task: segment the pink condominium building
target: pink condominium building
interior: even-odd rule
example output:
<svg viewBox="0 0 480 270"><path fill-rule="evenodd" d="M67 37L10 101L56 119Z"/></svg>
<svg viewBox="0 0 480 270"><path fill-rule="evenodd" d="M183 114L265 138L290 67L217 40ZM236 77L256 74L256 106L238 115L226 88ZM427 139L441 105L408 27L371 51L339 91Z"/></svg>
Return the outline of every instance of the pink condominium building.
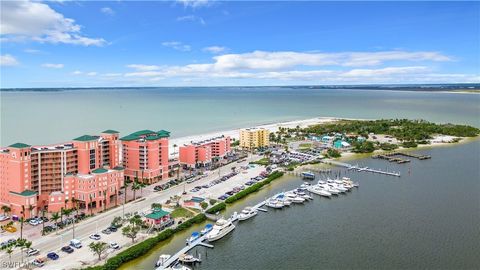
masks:
<svg viewBox="0 0 480 270"><path fill-rule="evenodd" d="M70 142L56 145L32 146L21 143L16 143L0 150L0 205L8 205L11 209L12 215L23 216L27 218L38 215L43 208L49 212L56 212L64 208L74 208L74 203L81 209L105 208L118 198L118 192L123 185L124 174L123 168L119 166L120 144L118 131L106 130L99 136L85 135L74 139Z"/></svg>
<svg viewBox="0 0 480 270"><path fill-rule="evenodd" d="M190 144L179 147L179 160L181 165L188 167L193 168L197 166L203 166L207 165L212 162L213 158L222 158L231 151L231 140L229 136L221 136L197 142L191 142Z"/></svg>
<svg viewBox="0 0 480 270"><path fill-rule="evenodd" d="M168 178L169 154L168 146L170 134L170 132L163 130L157 132L149 130L142 130L120 138L122 142L123 162L125 178L132 182L136 177L139 182L149 183L147 184L155 183Z"/></svg>

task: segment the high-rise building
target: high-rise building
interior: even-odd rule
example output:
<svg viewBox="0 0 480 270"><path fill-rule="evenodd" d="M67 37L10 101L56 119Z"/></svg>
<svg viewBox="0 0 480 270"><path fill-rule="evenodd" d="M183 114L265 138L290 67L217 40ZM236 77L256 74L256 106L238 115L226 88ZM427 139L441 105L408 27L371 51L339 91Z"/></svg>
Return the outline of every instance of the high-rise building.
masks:
<svg viewBox="0 0 480 270"><path fill-rule="evenodd" d="M179 147L179 158L180 164L192 168L198 166L205 166L211 163L214 158L223 158L227 153L231 152L231 141L229 136L221 136L213 138L184 145Z"/></svg>
<svg viewBox="0 0 480 270"><path fill-rule="evenodd" d="M240 140L239 145L241 148L248 149L252 149L269 146L269 130L262 128L250 128L248 129L241 129L240 132Z"/></svg>
<svg viewBox="0 0 480 270"><path fill-rule="evenodd" d="M170 132L163 130L157 132L149 130L142 130L120 138L122 142L123 160L123 166L125 169L125 176L130 182L138 178L138 181L150 184L155 183L168 178L169 152L169 148L168 147Z"/></svg>

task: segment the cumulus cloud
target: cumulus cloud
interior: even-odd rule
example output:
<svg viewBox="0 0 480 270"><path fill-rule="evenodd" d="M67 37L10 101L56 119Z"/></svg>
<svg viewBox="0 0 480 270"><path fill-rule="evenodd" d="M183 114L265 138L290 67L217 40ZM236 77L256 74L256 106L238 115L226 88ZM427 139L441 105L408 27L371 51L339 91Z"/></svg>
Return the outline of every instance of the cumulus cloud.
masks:
<svg viewBox="0 0 480 270"><path fill-rule="evenodd" d="M225 53L224 52L228 51L228 48L220 46L210 46L202 49L203 51L215 54Z"/></svg>
<svg viewBox="0 0 480 270"><path fill-rule="evenodd" d="M41 65L42 67L49 68L60 69L64 67L64 64L59 64L49 63L45 63Z"/></svg>
<svg viewBox="0 0 480 270"><path fill-rule="evenodd" d="M203 25L207 25L206 24L205 20L201 17L194 15L189 15L185 16L177 17L176 21L190 21L197 22Z"/></svg>
<svg viewBox="0 0 480 270"><path fill-rule="evenodd" d="M136 70L141 71L150 71L157 70L161 67L155 65L151 65L135 64L131 64L126 66L129 68L136 69Z"/></svg>
<svg viewBox="0 0 480 270"><path fill-rule="evenodd" d="M34 2L27 0L20 0L16 1L0 1L1 8L0 15L1 41L15 41L32 40L40 42L73 44L87 46L100 46L106 43L104 39L100 38L90 38L81 34L81 26L75 23L74 19L66 18L61 14L57 12L44 3L40 2Z"/></svg>
<svg viewBox="0 0 480 270"><path fill-rule="evenodd" d="M107 15L111 16L115 15L115 11L109 7L104 7L100 9L101 12Z"/></svg>
<svg viewBox="0 0 480 270"><path fill-rule="evenodd" d="M167 41L162 43L162 45L166 47L172 48L179 51L190 51L192 46L184 44L182 42L176 41Z"/></svg>
<svg viewBox="0 0 480 270"><path fill-rule="evenodd" d="M19 63L16 58L9 54L4 54L6 55L0 55L0 66L14 66L19 65Z"/></svg>
<svg viewBox="0 0 480 270"><path fill-rule="evenodd" d="M442 77L436 73L427 65L423 65L426 62L439 62L452 61L451 57L435 52L382 51L378 52L348 52L330 53L279 51L280 52L256 51L240 54L225 54L214 56L210 63L199 63L174 66L140 65L129 65L134 71L125 73L123 77L137 78L141 81L149 81L153 78L186 78L190 80L227 79L246 79L260 81L265 80L307 82L314 83L389 83L435 81L447 78L450 82L456 79L461 82L478 80L478 76L467 74L454 74ZM205 51L216 52L221 51L223 47L210 49L215 46L204 48ZM411 65L407 64L421 62L422 65Z"/></svg>
<svg viewBox="0 0 480 270"><path fill-rule="evenodd" d="M74 71L71 73L74 75L79 75L83 74L83 72L78 70Z"/></svg>
<svg viewBox="0 0 480 270"><path fill-rule="evenodd" d="M193 8L206 7L211 5L213 1L209 0L176 0L176 2L182 4L184 7L189 8Z"/></svg>

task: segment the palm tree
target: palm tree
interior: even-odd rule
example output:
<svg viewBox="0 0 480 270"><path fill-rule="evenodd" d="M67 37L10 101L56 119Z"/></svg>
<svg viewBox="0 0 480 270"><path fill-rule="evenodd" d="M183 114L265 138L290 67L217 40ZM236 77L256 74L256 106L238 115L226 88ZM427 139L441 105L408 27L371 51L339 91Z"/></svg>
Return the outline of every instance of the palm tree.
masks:
<svg viewBox="0 0 480 270"><path fill-rule="evenodd" d="M103 190L103 211L107 210L106 209L106 202L107 204L106 195L106 190Z"/></svg>
<svg viewBox="0 0 480 270"><path fill-rule="evenodd" d="M72 223L73 225L73 238L75 238L75 225L74 227L75 223L77 217L78 218L79 216L78 211L79 209L78 205L78 201L74 198L76 197L72 197L72 199L73 209L71 209L72 211L75 210L76 212L76 218L75 217Z"/></svg>
<svg viewBox="0 0 480 270"><path fill-rule="evenodd" d="M23 252L24 254L23 250L26 244L27 240L22 238L18 239L16 242L16 246L20 247L21 249L21 260L23 263Z"/></svg>
<svg viewBox="0 0 480 270"><path fill-rule="evenodd" d="M11 213L11 208L9 206L5 205L4 204L1 208L4 214L5 215L7 215L10 211Z"/></svg>
<svg viewBox="0 0 480 270"><path fill-rule="evenodd" d="M173 146L174 150L173 154L177 154L176 153L177 144L174 144Z"/></svg>
<svg viewBox="0 0 480 270"><path fill-rule="evenodd" d="M44 209L42 209L42 235L44 235L44 229L45 223L43 219L45 218L45 214L46 210Z"/></svg>
<svg viewBox="0 0 480 270"><path fill-rule="evenodd" d="M131 188L133 192L133 200L136 200L136 190L140 189L140 185L139 184L138 179L136 176L135 179L133 183L132 182L132 186Z"/></svg>
<svg viewBox="0 0 480 270"><path fill-rule="evenodd" d="M101 259L101 255L108 249L108 247L107 243L99 241L100 242L93 242L89 244L89 247L91 251L97 255L98 255L98 261L102 260Z"/></svg>
<svg viewBox="0 0 480 270"><path fill-rule="evenodd" d="M55 226L57 222L60 217L60 214L58 212L54 212L53 214L52 212L51 218L54 222L55 224ZM56 226L56 231L58 231L58 226Z"/></svg>
<svg viewBox="0 0 480 270"><path fill-rule="evenodd" d="M12 246L8 246L5 251L9 256L9 260L11 263L11 255L13 252L13 248Z"/></svg>
<svg viewBox="0 0 480 270"><path fill-rule="evenodd" d="M19 220L21 225L20 235L20 239L23 239L23 227L25 216L25 207L26 206L22 205L22 212L21 210L22 218L21 216Z"/></svg>
<svg viewBox="0 0 480 270"><path fill-rule="evenodd" d="M28 210L29 208L29 217L32 218L32 212L34 208L34 206L33 205L29 205Z"/></svg>

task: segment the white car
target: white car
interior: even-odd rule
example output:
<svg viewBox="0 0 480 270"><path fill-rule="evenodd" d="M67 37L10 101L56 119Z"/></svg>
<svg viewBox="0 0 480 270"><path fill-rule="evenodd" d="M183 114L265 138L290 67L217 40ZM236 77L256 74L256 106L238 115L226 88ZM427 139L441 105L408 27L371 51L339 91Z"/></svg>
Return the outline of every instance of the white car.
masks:
<svg viewBox="0 0 480 270"><path fill-rule="evenodd" d="M110 242L110 248L115 249L120 249L120 246L115 242Z"/></svg>
<svg viewBox="0 0 480 270"><path fill-rule="evenodd" d="M39 250L38 249L30 248L26 251L27 256L31 256L35 255L39 253Z"/></svg>
<svg viewBox="0 0 480 270"><path fill-rule="evenodd" d="M0 221L4 221L9 219L9 216L5 215L1 214L3 215L0 215Z"/></svg>
<svg viewBox="0 0 480 270"><path fill-rule="evenodd" d="M29 221L29 224L33 226L37 226L39 224L38 220L34 219L33 219Z"/></svg>
<svg viewBox="0 0 480 270"><path fill-rule="evenodd" d="M93 234L88 237L91 239L96 240L100 240L101 238L102 237L98 234Z"/></svg>

